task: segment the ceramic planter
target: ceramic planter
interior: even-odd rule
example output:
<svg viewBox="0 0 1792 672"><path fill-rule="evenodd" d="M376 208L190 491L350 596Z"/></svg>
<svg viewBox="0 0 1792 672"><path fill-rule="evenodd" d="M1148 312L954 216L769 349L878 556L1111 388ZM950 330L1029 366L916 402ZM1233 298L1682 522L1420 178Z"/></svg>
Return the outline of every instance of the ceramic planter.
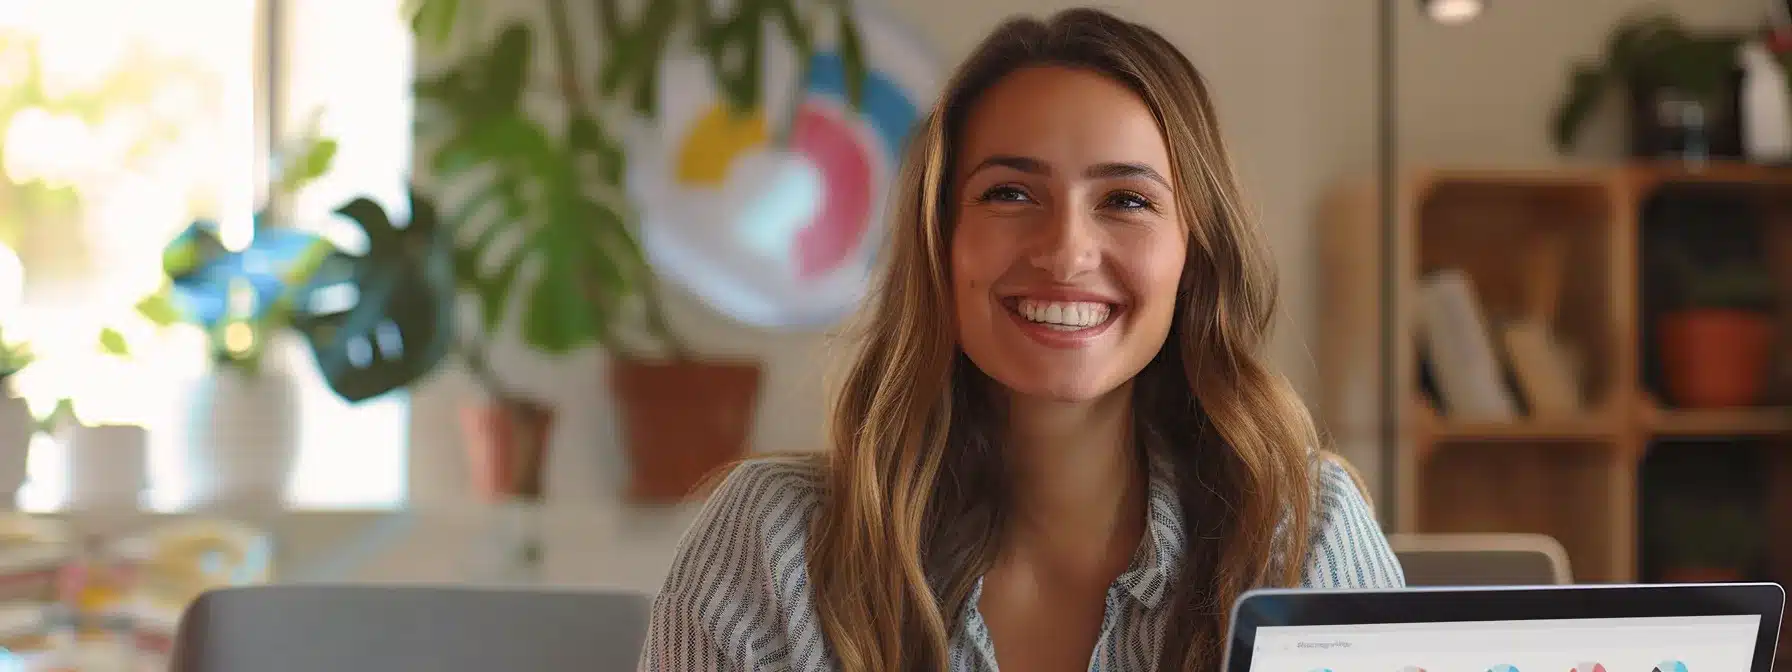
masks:
<svg viewBox="0 0 1792 672"><path fill-rule="evenodd" d="M745 456L754 419L762 371L757 362L677 361L653 362L620 358L612 362L610 383L620 410L623 446L631 467L627 495L630 500L646 503L670 503L701 495L696 490L720 469Z"/></svg>
<svg viewBox="0 0 1792 672"><path fill-rule="evenodd" d="M223 368L201 379L193 396L190 468L194 481L195 506L237 505L277 507L284 501L285 486L297 453L297 394L291 379L276 367L267 367L252 375Z"/></svg>
<svg viewBox="0 0 1792 672"><path fill-rule="evenodd" d="M532 401L513 399L462 408L461 416L472 486L477 495L489 501L540 500L545 494L544 478L549 438L554 417L552 409Z"/></svg>
<svg viewBox="0 0 1792 672"><path fill-rule="evenodd" d="M1689 309L1663 315L1659 324L1661 355L1668 393L1674 403L1685 408L1714 408L1747 406L1757 403L1766 386L1773 352L1774 326L1770 317L1762 313L1727 309Z"/></svg>
<svg viewBox="0 0 1792 672"><path fill-rule="evenodd" d="M74 509L136 509L148 483L147 462L147 433L142 427L130 425L101 425L97 426L76 426L70 431L67 449L70 487L68 500Z"/></svg>

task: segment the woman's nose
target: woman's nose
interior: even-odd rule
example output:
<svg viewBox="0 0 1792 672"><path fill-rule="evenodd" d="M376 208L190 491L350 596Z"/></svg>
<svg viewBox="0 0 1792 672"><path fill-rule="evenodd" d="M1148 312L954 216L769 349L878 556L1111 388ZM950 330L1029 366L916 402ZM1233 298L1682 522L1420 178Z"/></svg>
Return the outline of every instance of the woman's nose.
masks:
<svg viewBox="0 0 1792 672"><path fill-rule="evenodd" d="M1096 268L1099 263L1100 254L1089 217L1072 208L1056 208L1047 223L1040 228L1032 249L1030 264L1048 273L1054 281L1067 281Z"/></svg>

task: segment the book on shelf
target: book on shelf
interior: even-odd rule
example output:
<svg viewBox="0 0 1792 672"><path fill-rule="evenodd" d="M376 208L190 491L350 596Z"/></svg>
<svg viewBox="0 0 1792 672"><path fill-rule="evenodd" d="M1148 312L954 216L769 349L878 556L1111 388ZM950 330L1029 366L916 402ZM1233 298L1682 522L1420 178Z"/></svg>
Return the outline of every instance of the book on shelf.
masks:
<svg viewBox="0 0 1792 672"><path fill-rule="evenodd" d="M1417 332L1421 355L1427 358L1444 414L1454 419L1481 421L1511 421L1519 415L1518 404L1506 382L1501 358L1493 340L1491 327L1483 310L1471 278L1460 269L1446 269L1431 273L1422 280L1418 291Z"/></svg>
<svg viewBox="0 0 1792 672"><path fill-rule="evenodd" d="M1579 388L1575 359L1546 323L1536 319L1520 319L1508 323L1501 328L1502 342L1515 384L1530 415L1556 416L1573 414L1582 410L1582 400Z"/></svg>

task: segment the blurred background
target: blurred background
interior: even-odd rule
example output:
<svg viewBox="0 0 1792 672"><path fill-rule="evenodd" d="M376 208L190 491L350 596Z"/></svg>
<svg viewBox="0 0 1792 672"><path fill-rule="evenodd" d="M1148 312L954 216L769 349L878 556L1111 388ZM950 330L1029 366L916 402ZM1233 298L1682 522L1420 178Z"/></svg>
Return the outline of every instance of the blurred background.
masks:
<svg viewBox="0 0 1792 672"><path fill-rule="evenodd" d="M182 606L205 587L259 582L362 581L657 588L712 470L753 452L821 450L830 374L885 235L881 213L901 145L956 61L1005 16L1074 7L1073 2L847 0L0 0L0 502L0 645L78 669L155 669ZM1792 21L1782 0L1255 0L1251 2L1132 0L1102 5L1158 29L1188 53L1209 79L1237 168L1282 271L1282 307L1271 355L1308 401L1333 447L1353 462L1402 554L1529 552L1549 565L1537 583L1792 578ZM1438 580L1508 582L1495 566L1445 562Z"/></svg>

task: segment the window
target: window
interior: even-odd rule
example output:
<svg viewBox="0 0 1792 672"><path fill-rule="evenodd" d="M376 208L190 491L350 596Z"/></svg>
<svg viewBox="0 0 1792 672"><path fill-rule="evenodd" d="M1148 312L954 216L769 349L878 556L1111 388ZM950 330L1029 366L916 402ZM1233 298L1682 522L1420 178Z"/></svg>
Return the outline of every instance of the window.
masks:
<svg viewBox="0 0 1792 672"><path fill-rule="evenodd" d="M8 334L25 331L41 359L14 382L33 403L69 395L87 421L140 424L149 431L150 507L179 510L193 499L192 433L194 389L206 376L203 339L191 329L158 330L132 313L131 305L158 285L161 247L195 218L216 217L228 232L246 232L267 172L268 148L315 116L322 132L342 143L334 171L296 197L295 225L316 228L353 249L357 243L329 215L335 205L365 193L391 206L401 205L410 152L410 40L396 0L262 0L63 0L0 5L0 145L5 171L0 188L0 242L8 242L25 269L21 308L0 318ZM296 455L285 495L291 506L381 508L403 504L406 487L406 400L400 395L349 407L326 388L297 338L268 353L293 376ZM21 507L39 510L63 507L69 490L66 450L50 437L35 439ZM105 357L92 347L102 326L125 333L135 356L126 361ZM257 57L270 44L278 58Z"/></svg>

